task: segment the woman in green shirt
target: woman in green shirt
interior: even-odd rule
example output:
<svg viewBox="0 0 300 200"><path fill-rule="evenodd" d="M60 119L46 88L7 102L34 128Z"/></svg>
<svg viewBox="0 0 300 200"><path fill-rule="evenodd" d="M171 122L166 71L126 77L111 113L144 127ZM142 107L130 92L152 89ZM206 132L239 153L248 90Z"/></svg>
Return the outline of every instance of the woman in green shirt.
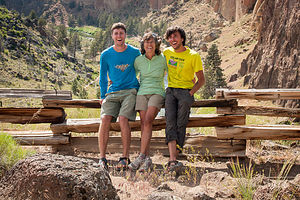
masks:
<svg viewBox="0 0 300 200"><path fill-rule="evenodd" d="M138 157L127 167L132 170L146 171L152 166L152 161L149 155L150 146L150 142L152 135L152 123L164 103L165 92L164 83L164 77L167 71L167 66L165 57L161 53L160 49L161 39L158 35L151 32L147 32L143 37L141 44L141 55L136 58L134 65L137 75L139 75L140 87L137 94L136 103L136 110L140 113L141 127L141 142L140 153Z"/></svg>

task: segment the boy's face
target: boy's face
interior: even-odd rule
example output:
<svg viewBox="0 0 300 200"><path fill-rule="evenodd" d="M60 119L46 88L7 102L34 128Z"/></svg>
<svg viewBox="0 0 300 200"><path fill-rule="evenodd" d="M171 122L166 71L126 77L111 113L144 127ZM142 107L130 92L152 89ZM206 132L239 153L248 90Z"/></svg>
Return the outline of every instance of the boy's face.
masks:
<svg viewBox="0 0 300 200"><path fill-rule="evenodd" d="M178 31L177 31L173 33L168 37L168 41L171 46L176 50L180 49L183 45L182 43L184 39L183 39Z"/></svg>
<svg viewBox="0 0 300 200"><path fill-rule="evenodd" d="M112 38L114 42L115 45L117 46L121 46L125 44L125 40L126 36L125 30L121 28L116 28L118 29L114 29L112 33Z"/></svg>

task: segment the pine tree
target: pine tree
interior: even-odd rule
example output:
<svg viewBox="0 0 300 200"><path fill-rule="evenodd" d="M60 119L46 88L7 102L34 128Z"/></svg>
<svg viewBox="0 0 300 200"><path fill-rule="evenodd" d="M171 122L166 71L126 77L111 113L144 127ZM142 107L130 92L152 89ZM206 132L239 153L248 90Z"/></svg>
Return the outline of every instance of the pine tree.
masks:
<svg viewBox="0 0 300 200"><path fill-rule="evenodd" d="M66 25L61 24L63 25L61 25L58 27L57 38L58 45L61 47L65 45L66 45L67 34L67 30L65 26Z"/></svg>
<svg viewBox="0 0 300 200"><path fill-rule="evenodd" d="M37 18L36 12L33 10L32 9L28 17L28 18L32 20L36 20Z"/></svg>
<svg viewBox="0 0 300 200"><path fill-rule="evenodd" d="M205 77L206 81L204 86L202 90L202 98L207 99L212 97L216 94L215 93L216 88L224 87L228 87L224 77L223 71L224 70L219 67L222 61L218 51L218 48L216 44L214 44L209 48L208 53L204 61L205 71Z"/></svg>
<svg viewBox="0 0 300 200"><path fill-rule="evenodd" d="M76 51L81 50L81 44L80 42L78 33L74 32L76 33L70 33L70 38L68 42L67 47L68 51L71 53L74 58L76 58Z"/></svg>

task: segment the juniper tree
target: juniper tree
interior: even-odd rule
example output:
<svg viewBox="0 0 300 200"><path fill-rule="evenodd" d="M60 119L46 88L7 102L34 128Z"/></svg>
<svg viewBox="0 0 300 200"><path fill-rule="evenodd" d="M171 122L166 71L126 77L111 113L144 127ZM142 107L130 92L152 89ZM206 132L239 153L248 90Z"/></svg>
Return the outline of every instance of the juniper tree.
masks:
<svg viewBox="0 0 300 200"><path fill-rule="evenodd" d="M76 51L81 50L81 45L78 33L74 32L76 33L70 33L70 38L68 42L67 47L68 51L71 53L74 58L76 58Z"/></svg>
<svg viewBox="0 0 300 200"><path fill-rule="evenodd" d="M215 93L216 88L227 87L227 84L224 77L223 71L224 70L220 68L221 61L222 63L221 57L219 54L217 45L213 44L208 50L208 54L204 60L205 72L205 76L206 82L202 90L202 98L207 99L212 97L216 94Z"/></svg>

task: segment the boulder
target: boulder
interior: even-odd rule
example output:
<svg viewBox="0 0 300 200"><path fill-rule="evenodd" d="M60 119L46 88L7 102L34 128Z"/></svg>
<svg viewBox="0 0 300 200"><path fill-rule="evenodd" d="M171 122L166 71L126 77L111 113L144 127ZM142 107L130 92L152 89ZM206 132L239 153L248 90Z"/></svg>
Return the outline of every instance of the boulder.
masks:
<svg viewBox="0 0 300 200"><path fill-rule="evenodd" d="M31 200L45 199L49 200L66 199L78 200L89 199L119 199L116 189L113 186L108 172L103 169L98 167L94 161L82 158L52 154L37 154L20 161L11 168L0 181L0 199Z"/></svg>

